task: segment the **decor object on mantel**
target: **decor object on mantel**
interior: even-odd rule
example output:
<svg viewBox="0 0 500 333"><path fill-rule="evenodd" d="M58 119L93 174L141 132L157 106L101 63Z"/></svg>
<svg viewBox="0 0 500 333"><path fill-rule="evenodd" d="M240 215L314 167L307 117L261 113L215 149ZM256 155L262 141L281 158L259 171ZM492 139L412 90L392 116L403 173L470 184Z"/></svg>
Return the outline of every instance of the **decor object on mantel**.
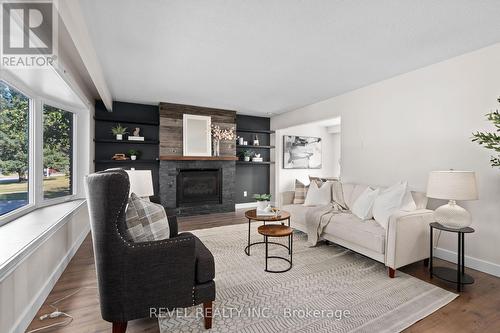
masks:
<svg viewBox="0 0 500 333"><path fill-rule="evenodd" d="M125 154L121 153L118 153L113 155L112 160L122 161L127 160L128 160L128 159Z"/></svg>
<svg viewBox="0 0 500 333"><path fill-rule="evenodd" d="M132 136L128 136L128 140L133 141L144 141L144 137L142 136L140 136L140 128L138 127L136 127L133 132L133 134Z"/></svg>
<svg viewBox="0 0 500 333"><path fill-rule="evenodd" d="M123 139L123 135L128 133L127 131L127 127L124 127L120 125L122 124L118 124L110 129L113 135L115 135L115 136L117 140L121 140Z"/></svg>
<svg viewBox="0 0 500 333"><path fill-rule="evenodd" d="M283 169L320 169L322 164L321 145L321 138L316 137L294 136L289 136L285 135L283 138Z"/></svg>
<svg viewBox="0 0 500 333"><path fill-rule="evenodd" d="M133 149L129 149L131 150L127 150L129 151L127 152L131 159L131 160L135 160L140 156L141 152L139 150Z"/></svg>
<svg viewBox="0 0 500 333"><path fill-rule="evenodd" d="M473 133L473 137L472 141L477 142L481 145L488 149L494 150L497 154L497 156L491 156L490 161L492 167L500 167L500 135L497 133L500 133L500 114L498 109L496 111L486 114L487 119L493 123L496 128L496 132L479 132ZM498 98L498 102L500 103L500 98Z"/></svg>
<svg viewBox="0 0 500 333"><path fill-rule="evenodd" d="M272 196L271 194L255 194L254 197L256 199L257 203L257 211L258 215L271 214L273 214L270 204L270 200Z"/></svg>
<svg viewBox="0 0 500 333"><path fill-rule="evenodd" d="M233 127L223 129L218 125L213 124L211 127L213 142L213 156L220 156L220 141L233 141L235 138L235 128Z"/></svg>
<svg viewBox="0 0 500 333"><path fill-rule="evenodd" d="M434 217L437 222L447 227L458 229L468 227L471 223L471 216L468 211L456 204L456 201L463 200L477 200L478 198L475 173L472 171L463 171L450 170L446 171L432 171L429 175L427 189L427 197L441 199L449 200L448 204L438 207L434 213Z"/></svg>

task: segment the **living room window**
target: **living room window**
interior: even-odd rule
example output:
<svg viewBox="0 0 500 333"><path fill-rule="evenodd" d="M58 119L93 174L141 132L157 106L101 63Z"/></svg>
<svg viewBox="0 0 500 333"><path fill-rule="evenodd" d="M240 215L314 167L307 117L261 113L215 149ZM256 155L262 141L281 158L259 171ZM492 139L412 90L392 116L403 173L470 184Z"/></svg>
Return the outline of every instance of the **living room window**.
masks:
<svg viewBox="0 0 500 333"><path fill-rule="evenodd" d="M74 117L73 113L45 104L44 103L43 111L43 199L51 199L66 196L73 194L72 188L73 150L73 123Z"/></svg>
<svg viewBox="0 0 500 333"><path fill-rule="evenodd" d="M4 82L0 81L0 180L0 216L7 214L30 204L30 160L29 156L30 150L30 111L33 101L24 94Z"/></svg>
<svg viewBox="0 0 500 333"><path fill-rule="evenodd" d="M17 85L10 82L0 80L0 225L10 221L38 207L54 204L69 200L74 198L75 188L74 178L76 174L74 160L76 141L75 137L77 114L68 108L50 100L44 100L26 87L19 89Z"/></svg>

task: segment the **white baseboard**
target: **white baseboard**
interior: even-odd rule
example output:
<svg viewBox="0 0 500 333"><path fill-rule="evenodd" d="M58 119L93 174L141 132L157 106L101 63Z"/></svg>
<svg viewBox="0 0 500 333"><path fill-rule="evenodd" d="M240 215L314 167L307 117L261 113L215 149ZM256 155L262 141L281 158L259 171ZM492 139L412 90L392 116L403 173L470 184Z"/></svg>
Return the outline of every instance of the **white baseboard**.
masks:
<svg viewBox="0 0 500 333"><path fill-rule="evenodd" d="M11 331L11 333L21 333L25 331L52 290L54 286L77 251L90 231L90 224L88 224L84 231L80 234L73 245L64 256L59 263L56 268L52 273L50 277L46 282L43 287L34 298L30 305L21 316L18 322Z"/></svg>
<svg viewBox="0 0 500 333"><path fill-rule="evenodd" d="M257 202L251 202L249 203L243 203L235 204L235 209L253 208L257 207ZM275 206L275 204L274 202L270 202L271 206Z"/></svg>
<svg viewBox="0 0 500 333"><path fill-rule="evenodd" d="M468 256L465 256L465 266L485 273L500 277L500 265L483 260ZM457 254L456 252L441 248L434 248L434 256L441 259L455 263L457 263Z"/></svg>

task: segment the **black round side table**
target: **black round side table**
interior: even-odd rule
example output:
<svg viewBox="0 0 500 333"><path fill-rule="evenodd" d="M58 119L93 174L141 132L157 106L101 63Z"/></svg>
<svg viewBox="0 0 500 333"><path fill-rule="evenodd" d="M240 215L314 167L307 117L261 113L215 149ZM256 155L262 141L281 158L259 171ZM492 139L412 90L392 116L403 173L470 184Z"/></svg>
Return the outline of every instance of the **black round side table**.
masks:
<svg viewBox="0 0 500 333"><path fill-rule="evenodd" d="M457 291L460 292L464 284L471 284L475 281L469 274L465 274L464 255L464 235L467 233L472 233L476 230L470 227L467 227L459 229L450 228L442 225L436 222L430 223L430 277L435 276L443 280L457 284ZM449 232L457 233L458 237L457 260L457 269L455 269L444 267L433 267L433 233L434 229Z"/></svg>

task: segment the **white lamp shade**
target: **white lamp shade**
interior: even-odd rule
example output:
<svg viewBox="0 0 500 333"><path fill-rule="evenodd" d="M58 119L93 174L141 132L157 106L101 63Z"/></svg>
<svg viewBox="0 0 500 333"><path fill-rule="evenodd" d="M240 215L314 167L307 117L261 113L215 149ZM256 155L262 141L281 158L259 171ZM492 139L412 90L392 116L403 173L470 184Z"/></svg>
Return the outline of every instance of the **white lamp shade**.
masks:
<svg viewBox="0 0 500 333"><path fill-rule="evenodd" d="M130 191L129 195L133 193L140 197L148 197L154 195L154 191L153 187L151 170L124 170L128 173L130 184Z"/></svg>
<svg viewBox="0 0 500 333"><path fill-rule="evenodd" d="M461 171L450 170L446 171L431 171L429 175L427 189L427 197L439 199L452 200L477 200L478 198L475 173L472 171Z"/></svg>

